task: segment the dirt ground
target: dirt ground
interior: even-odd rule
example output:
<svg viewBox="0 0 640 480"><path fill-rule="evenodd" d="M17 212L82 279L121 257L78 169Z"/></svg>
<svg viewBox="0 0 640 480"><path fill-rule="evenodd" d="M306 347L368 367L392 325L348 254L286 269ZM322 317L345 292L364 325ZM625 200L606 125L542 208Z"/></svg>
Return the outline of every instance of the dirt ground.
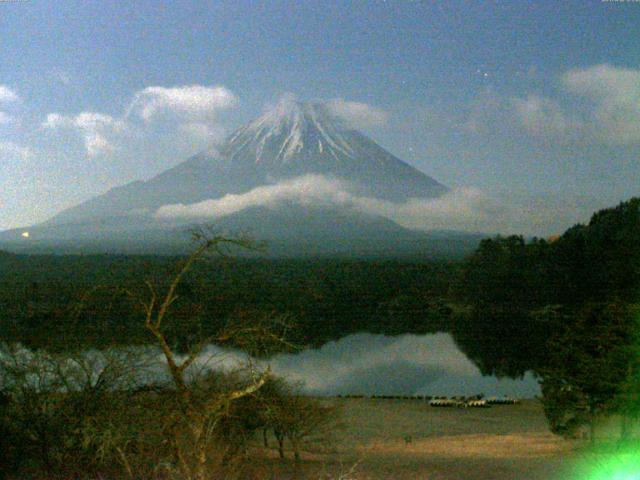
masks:
<svg viewBox="0 0 640 480"><path fill-rule="evenodd" d="M576 457L575 450L577 445L549 433L540 404L535 400L525 401L517 405L499 406L483 409L434 408L422 401L374 399L337 399L342 408L342 428L335 432L330 446L307 444L300 469L293 469L290 462L284 466L273 457L270 477L274 479L354 479L362 480L399 479L443 480L565 480L574 478L571 473Z"/></svg>

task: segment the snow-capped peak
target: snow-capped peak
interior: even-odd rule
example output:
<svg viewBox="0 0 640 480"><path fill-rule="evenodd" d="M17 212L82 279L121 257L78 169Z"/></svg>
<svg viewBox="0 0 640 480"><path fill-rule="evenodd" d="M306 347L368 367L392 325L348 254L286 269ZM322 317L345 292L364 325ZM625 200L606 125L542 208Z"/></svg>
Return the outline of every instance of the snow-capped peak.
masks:
<svg viewBox="0 0 640 480"><path fill-rule="evenodd" d="M350 130L339 117L332 114L325 104L300 102L287 95L261 116L233 134L228 141L228 153L232 156L249 148L255 151L255 162L260 163L269 151L271 161L287 163L298 155L307 154L311 150L318 154L331 156L335 161L341 161L340 156L352 157L354 152L347 138Z"/></svg>
<svg viewBox="0 0 640 480"><path fill-rule="evenodd" d="M304 111L310 109L311 105L307 103L300 102L292 95L285 95L274 105L266 109L262 116L250 123L259 124L276 126L282 124L294 125L304 120Z"/></svg>

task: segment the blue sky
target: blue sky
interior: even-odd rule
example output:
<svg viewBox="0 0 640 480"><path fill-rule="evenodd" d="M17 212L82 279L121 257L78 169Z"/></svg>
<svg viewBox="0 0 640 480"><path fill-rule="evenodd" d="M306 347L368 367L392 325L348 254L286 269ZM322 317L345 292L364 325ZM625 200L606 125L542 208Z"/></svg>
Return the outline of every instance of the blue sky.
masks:
<svg viewBox="0 0 640 480"><path fill-rule="evenodd" d="M546 234L588 219L589 212L640 193L640 2L565 1L509 2L328 1L208 2L113 1L87 2L25 0L0 2L0 230L38 222L65 208L117 185L155 175L216 142L289 91L301 99L340 100L377 120L361 123L365 132L392 152L450 187L476 189L524 213L513 212L502 224L507 229ZM526 219L510 224L508 218Z"/></svg>

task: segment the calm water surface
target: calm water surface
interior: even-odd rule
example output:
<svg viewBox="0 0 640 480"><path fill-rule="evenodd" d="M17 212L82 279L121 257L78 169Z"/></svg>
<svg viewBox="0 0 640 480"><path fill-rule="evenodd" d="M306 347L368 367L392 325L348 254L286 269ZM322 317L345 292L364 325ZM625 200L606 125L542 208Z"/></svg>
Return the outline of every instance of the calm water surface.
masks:
<svg viewBox="0 0 640 480"><path fill-rule="evenodd" d="M450 334L442 333L421 335L409 334L398 336L358 333L326 344L321 347L288 354L281 354L256 362L262 367L269 365L274 373L298 384L304 392L317 395L359 394L368 395L430 395L434 396L471 395L483 393L487 396L511 395L521 398L532 398L540 393L539 385L533 375L529 374L520 379L499 379L493 376L483 376L475 365L459 349ZM230 369L246 363L247 357L237 351L222 349L210 344L190 369L195 374L211 369ZM169 381L164 358L158 349L151 347L132 347L134 352L144 353L150 367L141 372L144 378L143 382ZM83 353L88 363L98 373L105 364L103 354L93 350ZM29 358L32 354L27 350L21 350Z"/></svg>
<svg viewBox="0 0 640 480"><path fill-rule="evenodd" d="M498 395L509 395L521 398L531 398L540 393L540 387L530 372L521 379L499 379L493 376L483 376L475 365L457 347L451 335L444 333L421 335L410 334L391 337L362 333L348 336L315 349L310 349L294 354L279 355L271 359L270 363L275 372L292 380L301 382L304 389L310 393L327 395L344 394L449 395L471 395L483 392L486 396Z"/></svg>

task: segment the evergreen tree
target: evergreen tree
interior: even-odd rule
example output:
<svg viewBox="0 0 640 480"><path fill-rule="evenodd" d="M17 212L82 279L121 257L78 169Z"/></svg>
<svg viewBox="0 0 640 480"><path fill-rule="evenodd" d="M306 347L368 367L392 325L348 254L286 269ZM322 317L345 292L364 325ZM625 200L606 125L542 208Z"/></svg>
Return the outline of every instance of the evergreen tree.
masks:
<svg viewBox="0 0 640 480"><path fill-rule="evenodd" d="M588 426L591 440L595 439L595 422L598 417L609 415L620 408L620 399L623 394L633 360L630 347L633 343L635 322L630 307L616 303L588 304L571 316L565 316L562 324L548 343L548 361L546 366L538 371L542 390L544 411L553 432L572 437L584 426Z"/></svg>

